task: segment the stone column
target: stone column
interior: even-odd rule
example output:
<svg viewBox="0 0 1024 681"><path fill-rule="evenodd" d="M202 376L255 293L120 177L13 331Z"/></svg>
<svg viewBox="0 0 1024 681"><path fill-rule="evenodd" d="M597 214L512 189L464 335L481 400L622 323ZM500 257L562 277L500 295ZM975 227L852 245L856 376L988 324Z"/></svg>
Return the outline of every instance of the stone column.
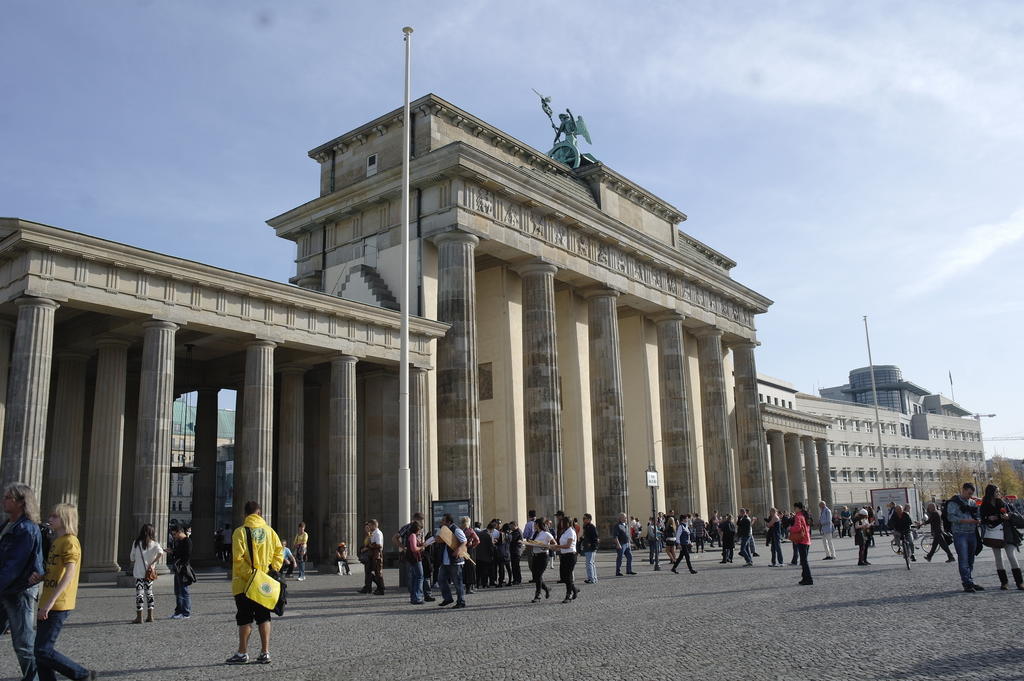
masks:
<svg viewBox="0 0 1024 681"><path fill-rule="evenodd" d="M821 498L825 500L831 507L835 502L833 495L828 453L828 443L826 439L818 438L814 440L816 448L817 468Z"/></svg>
<svg viewBox="0 0 1024 681"><path fill-rule="evenodd" d="M482 489L479 444L478 381L476 315L475 248L479 241L477 237L463 232L446 232L434 238L438 249L438 319L451 325L445 336L437 341L437 406L439 495L441 499L469 499L474 517L482 512Z"/></svg>
<svg viewBox="0 0 1024 681"><path fill-rule="evenodd" d="M136 529L149 522L154 525L158 539L165 537L168 523L171 457L171 435L173 415L173 401L175 337L178 325L167 321L152 320L143 324L145 330L142 359L137 430L133 513Z"/></svg>
<svg viewBox="0 0 1024 681"><path fill-rule="evenodd" d="M83 516L83 539L88 548L83 554L82 581L114 581L119 570L118 561L122 490L122 463L124 440L128 339L103 338L98 341L98 355L88 464L87 483L88 512Z"/></svg>
<svg viewBox="0 0 1024 681"><path fill-rule="evenodd" d="M273 525L272 481L273 475L273 412L274 350L276 343L266 340L256 340L247 344L246 350L243 410L243 437L240 461L235 462L235 475L240 477L242 507L248 500L260 503L264 520Z"/></svg>
<svg viewBox="0 0 1024 681"><path fill-rule="evenodd" d="M7 396L2 467L2 484L19 481L29 485L39 494L42 485L51 372L54 320L57 303L45 298L22 297L16 300L18 313Z"/></svg>
<svg viewBox="0 0 1024 681"><path fill-rule="evenodd" d="M699 512L699 498L696 479L697 466L692 416L688 402L683 320L682 315L670 315L657 320L658 356L664 482L667 509L675 509L679 514Z"/></svg>
<svg viewBox="0 0 1024 681"><path fill-rule="evenodd" d="M735 467L730 434L731 428L728 412L721 339L722 330L708 325L697 330L701 394L702 405L705 472L709 515L716 511L720 513L736 513L737 503Z"/></svg>
<svg viewBox="0 0 1024 681"><path fill-rule="evenodd" d="M202 387L197 390L196 422L195 427L195 466L198 470L193 474L192 503L193 547L193 561L199 564L205 563L212 564L215 558L214 554L213 535L216 529L215 522L218 423L218 388Z"/></svg>
<svg viewBox="0 0 1024 681"><path fill-rule="evenodd" d="M344 540L349 547L355 547L359 538L357 486L358 465L357 452L357 419L356 366L359 358L348 356L340 356L332 360L331 365L329 417L328 524L331 534L328 547ZM350 555L354 557L356 553L350 549Z"/></svg>
<svg viewBox="0 0 1024 681"><path fill-rule="evenodd" d="M57 357L57 379L50 444L48 451L47 477L42 496L43 508L48 509L57 503L67 502L79 506L80 477L83 437L86 384L87 354L65 353Z"/></svg>
<svg viewBox="0 0 1024 681"><path fill-rule="evenodd" d="M735 394L735 409L737 429L737 463L739 471L741 505L750 509L752 515L762 514L772 502L770 469L763 434L758 396L757 376L754 355L755 341L741 341L731 344L734 358Z"/></svg>
<svg viewBox="0 0 1024 681"><path fill-rule="evenodd" d="M804 471L808 508L817 507L818 502L822 499L819 484L815 449L813 436L801 436L801 442L803 453Z"/></svg>
<svg viewBox="0 0 1024 681"><path fill-rule="evenodd" d="M8 389L9 365L11 354L11 347L14 335L15 326L13 322L3 319L0 323L0 463L2 463L2 449Z"/></svg>
<svg viewBox="0 0 1024 681"><path fill-rule="evenodd" d="M554 296L554 275L557 271L556 266L538 261L519 268L522 284L522 310L524 358L525 449L527 506L546 516L552 515L564 506L561 424L561 411Z"/></svg>
<svg viewBox="0 0 1024 681"><path fill-rule="evenodd" d="M784 438L784 434L780 431L771 430L767 432L770 448L774 506L782 512L791 506L788 474Z"/></svg>
<svg viewBox="0 0 1024 681"><path fill-rule="evenodd" d="M806 502L806 493L805 482L802 470L803 466L799 436L794 433L785 433L785 449L788 479L788 485L789 497L786 508L791 509L794 502L801 501Z"/></svg>
<svg viewBox="0 0 1024 681"><path fill-rule="evenodd" d="M410 472L411 508L413 512L419 511L429 518L431 497L430 489L429 452L430 452L428 371L412 365L410 372Z"/></svg>
<svg viewBox="0 0 1024 681"><path fill-rule="evenodd" d="M278 465L279 477L278 486L279 494L278 498L281 508L279 514L279 526L286 535L296 530L299 523L305 520L304 495L304 455L305 395L304 378L306 370L300 367L289 367L281 369L281 391L279 419L280 427L278 452L279 456Z"/></svg>
<svg viewBox="0 0 1024 681"><path fill-rule="evenodd" d="M619 292L603 289L588 294L588 322L591 406L592 452L595 481L595 521L600 529L600 534L607 539L619 513L628 512L628 492L624 435L623 397L618 320L616 300Z"/></svg>

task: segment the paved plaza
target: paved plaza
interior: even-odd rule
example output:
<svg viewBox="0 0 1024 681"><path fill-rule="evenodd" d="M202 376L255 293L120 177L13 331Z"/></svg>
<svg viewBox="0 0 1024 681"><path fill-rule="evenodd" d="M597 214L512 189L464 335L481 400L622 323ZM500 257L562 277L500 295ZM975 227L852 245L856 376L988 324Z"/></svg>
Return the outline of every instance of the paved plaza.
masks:
<svg viewBox="0 0 1024 681"><path fill-rule="evenodd" d="M362 679L750 679L891 681L916 679L999 680L1024 679L1024 657L1017 626L1024 602L1024 591L999 592L990 549L978 560L978 581L990 590L972 595L961 593L954 564L917 562L909 573L888 548L876 550L871 567L858 569L851 539L838 540L839 560L823 562L820 550L812 553L815 586L798 587L799 568L768 568L764 550L756 568L719 564L717 552L699 555L696 575L653 572L642 553L634 564L639 576L616 578L606 552L599 585L585 585L578 601L563 606L556 571L548 571L553 598L531 605L532 586L485 590L468 597L469 607L461 611L409 605L406 594L391 585L385 597L358 595L362 576L311 575L305 582L290 582L290 611L274 621L273 664L229 667L222 663L234 650L236 635L228 581L210 575L193 589L194 615L190 621L167 621L174 607L169 577L156 582L158 623L128 625L134 609L133 590L82 584L78 608L63 635L61 650L109 678L151 681L201 679L282 678L293 680ZM12 679L17 667L7 636L0 643L0 677ZM397 583L397 572L389 569L384 577L389 585ZM250 653L259 652L255 634Z"/></svg>

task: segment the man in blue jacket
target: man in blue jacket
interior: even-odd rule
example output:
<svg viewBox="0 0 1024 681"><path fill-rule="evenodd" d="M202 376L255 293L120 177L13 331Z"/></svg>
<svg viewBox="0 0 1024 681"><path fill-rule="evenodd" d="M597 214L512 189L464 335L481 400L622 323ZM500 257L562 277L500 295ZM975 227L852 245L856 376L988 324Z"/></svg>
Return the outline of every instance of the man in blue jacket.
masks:
<svg viewBox="0 0 1024 681"><path fill-rule="evenodd" d="M35 615L40 587L36 580L44 574L41 533L38 526L39 512L38 500L33 490L23 483L13 483L4 488L3 507L8 516L8 521L0 531L0 631L10 626L13 647L21 668L23 681L32 681L38 677L34 653L35 633Z"/></svg>

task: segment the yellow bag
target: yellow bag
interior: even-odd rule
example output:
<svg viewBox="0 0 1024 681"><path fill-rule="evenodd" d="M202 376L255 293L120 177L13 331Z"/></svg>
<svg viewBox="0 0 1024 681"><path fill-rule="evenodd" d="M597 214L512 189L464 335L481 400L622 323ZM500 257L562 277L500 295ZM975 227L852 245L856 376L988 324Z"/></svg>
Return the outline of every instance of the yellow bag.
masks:
<svg viewBox="0 0 1024 681"><path fill-rule="evenodd" d="M270 610L275 610L280 596L281 584L267 573L259 569L255 569L248 583L244 592L245 596L250 600Z"/></svg>

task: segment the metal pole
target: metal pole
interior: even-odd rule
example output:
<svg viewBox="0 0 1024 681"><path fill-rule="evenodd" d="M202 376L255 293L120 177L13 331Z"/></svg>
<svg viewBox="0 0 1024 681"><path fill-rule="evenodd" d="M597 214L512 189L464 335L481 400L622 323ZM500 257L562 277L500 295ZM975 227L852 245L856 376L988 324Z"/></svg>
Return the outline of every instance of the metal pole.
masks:
<svg viewBox="0 0 1024 681"><path fill-rule="evenodd" d="M884 459L884 451L882 443L881 430L882 426L880 420L875 376L870 341L867 318L866 314L863 318L868 356L869 360L869 368L871 379L872 391L876 423L875 423L877 435L879 460L883 487L887 486Z"/></svg>
<svg viewBox="0 0 1024 681"><path fill-rule="evenodd" d="M411 515L409 445L409 288L410 284L409 267L409 226L411 129L410 108L411 37L412 27L404 27L405 61L402 174L401 221L402 281L400 296L400 364L399 413L400 427L398 485L398 518L400 523L406 522Z"/></svg>

